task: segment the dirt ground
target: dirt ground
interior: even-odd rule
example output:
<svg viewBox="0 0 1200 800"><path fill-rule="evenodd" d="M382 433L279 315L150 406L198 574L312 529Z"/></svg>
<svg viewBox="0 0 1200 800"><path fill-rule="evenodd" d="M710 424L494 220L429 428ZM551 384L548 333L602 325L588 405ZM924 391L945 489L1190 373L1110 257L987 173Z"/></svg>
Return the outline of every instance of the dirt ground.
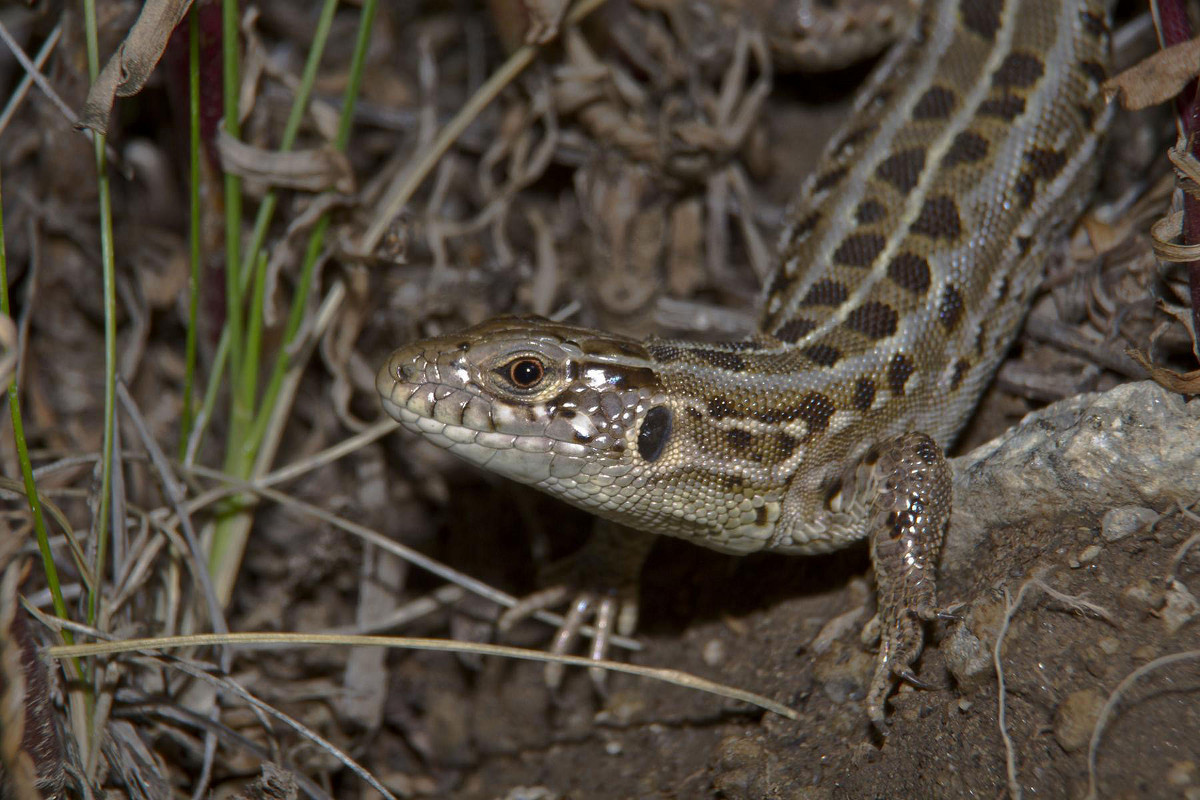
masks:
<svg viewBox="0 0 1200 800"><path fill-rule="evenodd" d="M215 647L88 660L90 685L50 658L45 688L32 676L34 648L63 643L47 619L18 609L18 594L40 614L53 610L21 483L11 428L0 431L1 534L0 723L12 734L26 708L25 738L0 733L0 797L33 798L2 778L29 757L46 797L183 798L205 784L211 797L378 798L365 773L396 796L475 799L1086 797L1093 732L1098 798L1200 798L1200 531L1195 468L1172 473L1178 491L1117 497L1076 484L1068 502L1046 494L1042 513L1020 517L963 511L974 545L943 568L940 601L953 614L931 626L915 685L892 696L886 737L869 727L861 701L874 664L872 580L865 546L824 557L725 556L669 539L657 543L642 578L639 652L614 654L635 664L673 669L766 696L796 711L796 721L709 693L613 673L601 694L578 668L551 692L540 664L471 655L329 646L234 647L226 673ZM372 375L395 345L511 312L549 314L626 333L726 338L747 332L788 199L844 116L873 59L819 74L786 72L743 16L723 4L609 3L582 27L543 47L439 159L397 217L383 214L389 188L523 40L508 25L525 3L381 4L345 163L354 191L282 189L264 250L271 261L260 394L282 333L315 210L329 209L331 226L291 354L297 381L278 403L281 433L265 471L302 466L382 418ZM94 556L105 389L100 220L93 148L55 102L32 90L0 130L5 246L21 357L20 396L40 489L65 519L50 541L80 640L212 631L196 560L131 414L120 416L114 542L104 565L79 566ZM334 460L282 478L258 501L224 614L230 631L383 633L546 648L553 628L530 620L497 640L497 606L369 543L363 528L518 598L538 589L538 571L580 545L593 525L588 515L464 465L430 444L393 432ZM213 124L220 113L220 4L197 1L202 27L201 284L197 317L189 318L185 46L178 33L142 93L118 100L110 125L119 372L150 439L158 443L185 494L196 531L239 510L202 499L224 482L195 467L233 469L229 388L219 383L206 439L179 459L187 329L198 331L199 400L229 319L224 268L226 209ZM954 451L965 476L968 454L1049 403L1146 378L1126 346L1180 371L1194 369L1183 269L1155 261L1147 230L1167 210L1173 185L1164 151L1175 139L1169 112L1120 112L1103 159L1101 190L1087 219L1047 264L1047 278L1024 331ZM321 4L262 0L242 20L244 140L268 153L277 148ZM76 3L0 4L0 21L27 53L49 47L43 73L68 110L84 107L85 32ZM315 153L331 145L362 3L339 9L297 145ZM1118 66L1130 65L1154 48L1139 4L1121 5ZM101 59L115 50L142 4L100 1ZM241 234L248 239L267 184L284 180L266 168L248 178ZM16 98L25 68L0 47L0 92ZM1108 512L1128 505L1137 523L1118 533ZM37 720L51 724L53 747L30 744ZM93 574L104 615L89 618L86 597ZM366 230L379 223L386 234L363 252ZM1163 453L1195 447L1163 435ZM991 665L997 639L1005 690Z"/></svg>

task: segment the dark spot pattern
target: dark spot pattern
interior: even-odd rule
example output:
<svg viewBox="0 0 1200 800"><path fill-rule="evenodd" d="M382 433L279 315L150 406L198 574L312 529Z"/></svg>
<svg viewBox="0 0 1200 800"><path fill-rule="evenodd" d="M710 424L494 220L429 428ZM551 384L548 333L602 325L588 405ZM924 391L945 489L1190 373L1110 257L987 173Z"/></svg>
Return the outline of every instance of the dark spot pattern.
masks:
<svg viewBox="0 0 1200 800"><path fill-rule="evenodd" d="M1024 160L1029 164L1032 171L1035 176L1042 179L1051 179L1059 174L1068 161L1067 155L1061 152L1044 148L1033 148L1024 154Z"/></svg>
<svg viewBox="0 0 1200 800"><path fill-rule="evenodd" d="M837 185L848 172L848 168L844 167L840 167L819 176L816 180L814 187L814 192L820 192L833 187Z"/></svg>
<svg viewBox="0 0 1200 800"><path fill-rule="evenodd" d="M927 465L935 464L941 457L941 452L935 443L926 437L918 441L915 449L915 453L920 460ZM924 504L918 501L919 505L915 505L914 510L918 512L923 511Z"/></svg>
<svg viewBox="0 0 1200 800"><path fill-rule="evenodd" d="M967 131L957 134L942 160L942 167L949 168L962 164L975 163L986 157L989 149L987 140L977 134Z"/></svg>
<svg viewBox="0 0 1200 800"><path fill-rule="evenodd" d="M871 265L886 245L884 237L877 234L854 234L844 239L833 254L833 261L838 264L857 267L866 267Z"/></svg>
<svg viewBox="0 0 1200 800"><path fill-rule="evenodd" d="M888 515L888 524L892 526L892 539L898 541L905 538L903 537L918 524L911 511L894 511Z"/></svg>
<svg viewBox="0 0 1200 800"><path fill-rule="evenodd" d="M917 184L925 164L925 152L923 148L914 148L899 152L880 163L875 172L877 177L891 184L903 194L909 193Z"/></svg>
<svg viewBox="0 0 1200 800"><path fill-rule="evenodd" d="M659 405L652 408L646 413L639 430L637 444L638 452L646 462L652 463L660 457L665 449L670 437L672 429L672 413L668 407Z"/></svg>
<svg viewBox="0 0 1200 800"><path fill-rule="evenodd" d="M753 436L750 432L736 428L725 431L725 436L726 442L730 447L736 451L744 451L750 448L753 442Z"/></svg>
<svg viewBox="0 0 1200 800"><path fill-rule="evenodd" d="M1085 127L1090 128L1093 126L1095 119L1095 111L1091 106L1084 104L1077 105L1077 110L1084 123Z"/></svg>
<svg viewBox="0 0 1200 800"><path fill-rule="evenodd" d="M761 506L756 509L755 516L755 523L759 526L765 526L768 521L768 510L765 506Z"/></svg>
<svg viewBox="0 0 1200 800"><path fill-rule="evenodd" d="M1028 255L1032 246L1032 237L1026 236L1018 236L1016 242L1019 256L1024 257Z"/></svg>
<svg viewBox="0 0 1200 800"><path fill-rule="evenodd" d="M1097 39L1102 39L1108 36L1109 31L1108 26L1104 18L1087 10L1081 10L1080 17L1084 31L1088 34Z"/></svg>
<svg viewBox="0 0 1200 800"><path fill-rule="evenodd" d="M768 286L768 296L776 296L782 294L791 282L791 280L784 269L781 268L776 270Z"/></svg>
<svg viewBox="0 0 1200 800"><path fill-rule="evenodd" d="M707 408L709 416L716 420L719 420L736 416L736 411L732 405L723 397L717 396L709 399Z"/></svg>
<svg viewBox="0 0 1200 800"><path fill-rule="evenodd" d="M1013 193L1016 197L1019 204L1023 209L1028 209L1031 205L1036 193L1036 181L1032 175L1028 173L1023 173L1015 179L1013 186Z"/></svg>
<svg viewBox="0 0 1200 800"><path fill-rule="evenodd" d="M799 406L792 406L790 407L772 408L761 411L754 414L755 419L765 424L772 425L776 425L780 423L790 422L800 417L801 412Z"/></svg>
<svg viewBox="0 0 1200 800"><path fill-rule="evenodd" d="M882 204L874 200L868 199L861 202L857 208L855 214L856 220L861 224L870 224L882 220L886 214L886 209Z"/></svg>
<svg viewBox="0 0 1200 800"><path fill-rule="evenodd" d="M873 380L866 378L861 378L856 383L854 393L851 399L851 403L855 409L861 412L865 412L869 410L874 401L876 393L876 388Z"/></svg>
<svg viewBox="0 0 1200 800"><path fill-rule="evenodd" d="M993 40L1000 26L1000 18L1003 7L1003 0L962 0L960 4L960 12L963 23L966 28L989 41Z"/></svg>
<svg viewBox="0 0 1200 800"><path fill-rule="evenodd" d="M911 227L912 232L935 238L955 239L961 234L961 224L956 203L948 195L926 198L919 215Z"/></svg>
<svg viewBox="0 0 1200 800"><path fill-rule="evenodd" d="M803 351L804 355L816 364L825 367L830 367L836 364L842 356L842 352L838 349L829 345L821 344L816 344L807 348Z"/></svg>
<svg viewBox="0 0 1200 800"><path fill-rule="evenodd" d="M797 239L807 235L815 229L821 220L821 212L813 211L796 223L792 230L792 236Z"/></svg>
<svg viewBox="0 0 1200 800"><path fill-rule="evenodd" d="M735 493L740 492L745 488L746 480L741 475L734 473L727 473L719 476L720 484L726 489Z"/></svg>
<svg viewBox="0 0 1200 800"><path fill-rule="evenodd" d="M1094 83L1099 84L1103 83L1107 78L1108 71L1104 65L1098 62L1092 61L1082 61L1079 66L1080 68Z"/></svg>
<svg viewBox="0 0 1200 800"><path fill-rule="evenodd" d="M695 355L718 369L734 372L743 371L746 367L745 360L736 353L705 349L694 350Z"/></svg>
<svg viewBox="0 0 1200 800"><path fill-rule="evenodd" d="M964 309L963 299L960 292L954 284L947 284L939 307L939 321L948 332L953 331L961 319Z"/></svg>
<svg viewBox="0 0 1200 800"><path fill-rule="evenodd" d="M651 358L660 363L667 364L674 362L682 358L686 351L674 345L651 341L646 344L646 349Z"/></svg>
<svg viewBox="0 0 1200 800"><path fill-rule="evenodd" d="M1040 59L1034 55L1027 53L1015 52L1009 54L1002 63L992 75L992 86L1002 88L1027 88L1032 86L1044 75L1044 67Z"/></svg>
<svg viewBox="0 0 1200 800"><path fill-rule="evenodd" d="M895 355L888 366L887 379L889 387L894 394L901 396L905 394L905 385L915 368L910 359L901 353Z"/></svg>
<svg viewBox="0 0 1200 800"><path fill-rule="evenodd" d="M829 421L836 409L832 401L826 396L818 392L811 392L804 397L798 410L798 416L806 422L810 434L817 434L825 430L828 426Z"/></svg>
<svg viewBox="0 0 1200 800"><path fill-rule="evenodd" d="M986 100L979 104L979 111L980 115L997 117L1005 121L1012 122L1025 111L1025 101L1022 97L1011 94L1005 94L1000 97Z"/></svg>
<svg viewBox="0 0 1200 800"><path fill-rule="evenodd" d="M778 456L780 461L790 458L799 443L797 439L785 433L777 433L774 438L775 447L778 452Z"/></svg>
<svg viewBox="0 0 1200 800"><path fill-rule="evenodd" d="M939 86L935 86L924 93L917 101L912 110L912 119L917 120L938 120L948 118L953 111L957 100L956 94L950 89Z"/></svg>
<svg viewBox="0 0 1200 800"><path fill-rule="evenodd" d="M951 390L957 390L961 384L970 367L970 362L964 358L960 358L954 365L950 385Z"/></svg>
<svg viewBox="0 0 1200 800"><path fill-rule="evenodd" d="M801 306L836 306L845 301L848 295L848 288L842 283L828 279L824 279L813 284L800 303Z"/></svg>
<svg viewBox="0 0 1200 800"><path fill-rule="evenodd" d="M845 326L875 340L887 337L896 333L898 321L898 312L889 305L871 299L851 311L847 316Z"/></svg>
<svg viewBox="0 0 1200 800"><path fill-rule="evenodd" d="M1024 154L1024 159L1027 165L1026 170L1014 181L1014 192L1023 206L1027 208L1031 205L1036 195L1036 185L1039 180L1050 180L1060 173L1068 160L1066 155L1057 151L1041 148L1034 148Z"/></svg>
<svg viewBox="0 0 1200 800"><path fill-rule="evenodd" d="M811 320L801 317L797 317L790 320L783 325L775 332L775 336L783 342L791 343L795 343L817 327L817 323Z"/></svg>
<svg viewBox="0 0 1200 800"><path fill-rule="evenodd" d="M979 328L978 328L973 348L976 355L982 357L985 351L985 344L987 337L987 320L984 319L979 322Z"/></svg>
<svg viewBox="0 0 1200 800"><path fill-rule="evenodd" d="M930 268L927 260L923 257L912 253L901 252L889 263L887 272L890 279L901 287L918 295L924 294L928 290L930 283Z"/></svg>

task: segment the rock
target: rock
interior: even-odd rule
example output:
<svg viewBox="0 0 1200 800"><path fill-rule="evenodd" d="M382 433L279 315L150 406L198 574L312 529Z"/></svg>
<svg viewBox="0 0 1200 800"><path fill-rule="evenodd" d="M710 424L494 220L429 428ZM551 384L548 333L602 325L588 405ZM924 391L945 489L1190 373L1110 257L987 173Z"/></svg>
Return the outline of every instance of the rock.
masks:
<svg viewBox="0 0 1200 800"><path fill-rule="evenodd" d="M1084 689L1070 694L1059 704L1055 711L1053 727L1054 736L1061 747L1068 752L1075 752L1088 744L1100 712L1106 698L1094 689Z"/></svg>
<svg viewBox="0 0 1200 800"><path fill-rule="evenodd" d="M1117 541L1137 531L1149 527L1161 516L1152 509L1137 505L1124 505L1115 507L1107 511L1102 519L1101 526L1101 532L1104 539L1110 542Z"/></svg>
<svg viewBox="0 0 1200 800"><path fill-rule="evenodd" d="M1173 635L1181 628L1195 618L1200 611L1200 605L1184 584L1177 580L1172 580L1170 586L1164 596L1164 605L1158 612L1166 627L1169 634Z"/></svg>
<svg viewBox="0 0 1200 800"><path fill-rule="evenodd" d="M974 635L965 623L956 626L948 638L940 643L939 648L944 657L947 668L962 691L972 692L991 680L994 673L991 648Z"/></svg>
<svg viewBox="0 0 1200 800"><path fill-rule="evenodd" d="M718 747L718 768L713 787L720 795L731 800L746 800L770 796L773 785L770 775L779 773L778 757L767 749L758 740L732 735L723 740Z"/></svg>
<svg viewBox="0 0 1200 800"><path fill-rule="evenodd" d="M1113 507L1132 506L1167 507L1191 489L1200 457L1200 406L1147 381L1122 385L1102 394L1087 394L1061 401L1027 416L1022 423L1002 436L951 462L954 478L953 514L941 565L945 573L969 574L989 531L1001 527L1018 527L1080 509L1094 511L1097 520Z"/></svg>

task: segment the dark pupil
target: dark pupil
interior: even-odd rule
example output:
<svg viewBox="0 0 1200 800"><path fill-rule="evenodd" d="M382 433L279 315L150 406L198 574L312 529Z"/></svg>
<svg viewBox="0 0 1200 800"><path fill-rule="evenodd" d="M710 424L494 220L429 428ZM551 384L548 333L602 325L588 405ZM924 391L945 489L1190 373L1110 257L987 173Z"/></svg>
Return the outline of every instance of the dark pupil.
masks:
<svg viewBox="0 0 1200 800"><path fill-rule="evenodd" d="M533 360L527 359L515 362L511 368L511 377L514 383L523 387L528 387L540 380L543 374L543 370L540 364Z"/></svg>

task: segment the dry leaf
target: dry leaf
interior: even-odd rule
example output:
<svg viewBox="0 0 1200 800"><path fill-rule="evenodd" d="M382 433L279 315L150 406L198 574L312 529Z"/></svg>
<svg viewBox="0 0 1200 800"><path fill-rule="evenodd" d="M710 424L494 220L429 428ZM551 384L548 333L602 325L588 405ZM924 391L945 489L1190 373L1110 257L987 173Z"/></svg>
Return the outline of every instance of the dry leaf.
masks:
<svg viewBox="0 0 1200 800"><path fill-rule="evenodd" d="M1107 97L1118 96L1123 107L1129 110L1138 110L1171 100L1197 75L1200 62L1200 36L1160 51L1106 81L1103 87Z"/></svg>
<svg viewBox="0 0 1200 800"><path fill-rule="evenodd" d="M142 89L164 52L171 34L190 7L192 0L146 0L141 12L124 40L107 62L89 91L78 125L91 129L101 135L105 134L115 96L125 97L134 95Z"/></svg>
<svg viewBox="0 0 1200 800"><path fill-rule="evenodd" d="M1133 348L1127 348L1126 353L1147 371L1152 380L1170 391L1186 395L1200 395L1200 370L1196 370L1186 373L1181 373L1171 369L1155 365L1142 353L1138 350Z"/></svg>
<svg viewBox="0 0 1200 800"><path fill-rule="evenodd" d="M285 152L265 150L242 142L231 136L222 128L219 132L217 141L223 170L247 179L259 181L272 186L318 192L332 189L345 194L355 191L355 182L349 162L345 155L331 147Z"/></svg>

